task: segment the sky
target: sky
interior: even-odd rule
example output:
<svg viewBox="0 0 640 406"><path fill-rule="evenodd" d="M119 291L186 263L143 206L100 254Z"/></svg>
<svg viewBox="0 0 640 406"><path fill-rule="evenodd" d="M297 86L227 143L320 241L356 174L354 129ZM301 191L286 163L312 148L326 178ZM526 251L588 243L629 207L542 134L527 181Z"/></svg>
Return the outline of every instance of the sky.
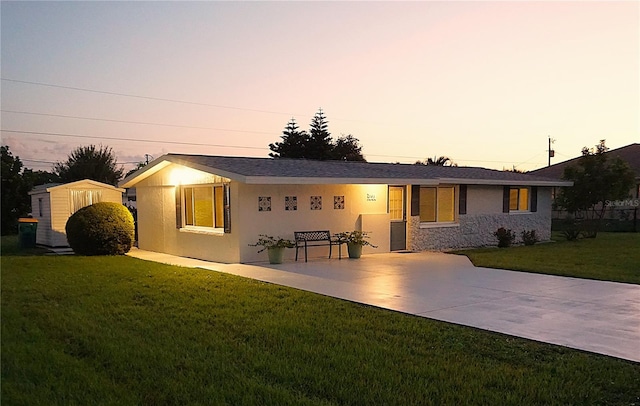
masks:
<svg viewBox="0 0 640 406"><path fill-rule="evenodd" d="M602 138L611 149L640 141L640 2L630 1L302 2L0 2L1 25L1 142L30 169L50 170L54 162L65 161L72 149L89 144L110 146L126 170L149 157L172 153L267 157L270 143L280 141L283 129L292 117L306 131L314 114L322 107L333 137L350 134L360 140L367 161L412 163L434 156L447 156L460 166L529 170L547 165L548 137L555 139L553 164L578 156L583 146L593 147Z"/></svg>

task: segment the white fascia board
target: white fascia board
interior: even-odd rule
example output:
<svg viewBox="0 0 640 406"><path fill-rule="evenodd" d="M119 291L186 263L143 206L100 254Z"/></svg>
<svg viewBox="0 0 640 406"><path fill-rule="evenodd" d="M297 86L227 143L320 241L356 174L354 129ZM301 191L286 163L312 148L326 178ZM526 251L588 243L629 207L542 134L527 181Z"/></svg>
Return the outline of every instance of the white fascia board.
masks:
<svg viewBox="0 0 640 406"><path fill-rule="evenodd" d="M33 191L28 192L28 195L31 196L35 195L44 194L48 193L48 189L40 189L36 191L31 190Z"/></svg>
<svg viewBox="0 0 640 406"><path fill-rule="evenodd" d="M116 190L122 193L125 191L124 189L111 185L89 179L85 179L81 180L58 185L46 188L46 192L51 192L52 190L73 188L74 186L82 184L88 184L96 187Z"/></svg>
<svg viewBox="0 0 640 406"><path fill-rule="evenodd" d="M78 182L83 182L87 183L96 187L111 189L124 193L125 192L125 188L119 188L119 187L104 183L95 181L90 179L86 179ZM60 185L63 186L65 185Z"/></svg>
<svg viewBox="0 0 640 406"><path fill-rule="evenodd" d="M162 169L170 165L170 162L163 156L153 161L149 164L130 175L121 181L120 181L118 186L122 188L129 188L133 187L138 183L143 180L156 173Z"/></svg>
<svg viewBox="0 0 640 406"><path fill-rule="evenodd" d="M231 172L204 165L194 163L169 156L166 160L172 163L183 166L203 172L222 177L232 180L242 182L246 179L246 176Z"/></svg>
<svg viewBox="0 0 640 406"><path fill-rule="evenodd" d="M568 186L573 186L573 182L569 181L559 181L521 180L500 180L478 179L443 178L439 178L438 180L440 184L456 184L479 185L511 186L540 186L545 187Z"/></svg>
<svg viewBox="0 0 640 406"><path fill-rule="evenodd" d="M431 179L406 179L384 178L335 178L329 177L325 178L315 177L274 177L252 176L246 176L243 182L249 184L271 184L278 185L289 184L293 185L296 184L300 185L305 184L374 184L405 185L414 184L421 185L437 185L439 180Z"/></svg>

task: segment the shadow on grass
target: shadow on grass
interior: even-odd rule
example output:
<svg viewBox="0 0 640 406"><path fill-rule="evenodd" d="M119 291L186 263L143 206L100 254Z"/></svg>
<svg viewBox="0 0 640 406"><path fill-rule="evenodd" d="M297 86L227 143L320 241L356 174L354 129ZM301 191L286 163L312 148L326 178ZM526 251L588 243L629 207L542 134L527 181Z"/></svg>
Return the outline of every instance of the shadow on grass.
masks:
<svg viewBox="0 0 640 406"><path fill-rule="evenodd" d="M22 249L19 246L18 235L9 235L0 237L0 252L2 256L38 256L52 253L51 251L43 247L28 248Z"/></svg>

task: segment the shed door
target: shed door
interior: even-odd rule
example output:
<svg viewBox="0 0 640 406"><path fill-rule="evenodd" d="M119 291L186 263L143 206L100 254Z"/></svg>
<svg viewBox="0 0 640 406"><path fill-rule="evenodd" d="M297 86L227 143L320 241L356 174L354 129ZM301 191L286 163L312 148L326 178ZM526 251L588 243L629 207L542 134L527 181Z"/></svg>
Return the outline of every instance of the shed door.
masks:
<svg viewBox="0 0 640 406"><path fill-rule="evenodd" d="M389 202L390 224L390 251L406 250L406 215L405 192L405 186L389 186Z"/></svg>

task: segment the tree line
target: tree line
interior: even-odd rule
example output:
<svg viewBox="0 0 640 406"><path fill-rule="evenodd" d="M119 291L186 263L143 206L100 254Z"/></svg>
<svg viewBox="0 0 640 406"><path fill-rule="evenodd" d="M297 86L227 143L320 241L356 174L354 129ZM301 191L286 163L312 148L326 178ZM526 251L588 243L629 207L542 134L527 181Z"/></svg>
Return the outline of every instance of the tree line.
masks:
<svg viewBox="0 0 640 406"><path fill-rule="evenodd" d="M281 158L324 160L357 161L366 162L362 152L362 146L357 138L350 134L340 136L336 139L332 138L328 128L328 121L321 107L312 118L308 132L300 129L294 117L287 123L281 137L281 141L269 144L269 156L276 159ZM415 165L458 166L451 159L445 156L424 159L424 161L416 161Z"/></svg>
<svg viewBox="0 0 640 406"><path fill-rule="evenodd" d="M358 139L350 135L342 135L334 140L328 130L328 120L320 108L311 121L309 131L300 130L294 118L288 122L281 137L281 141L269 144L270 151L269 156L276 159L283 158L322 160L358 161L366 162Z"/></svg>

